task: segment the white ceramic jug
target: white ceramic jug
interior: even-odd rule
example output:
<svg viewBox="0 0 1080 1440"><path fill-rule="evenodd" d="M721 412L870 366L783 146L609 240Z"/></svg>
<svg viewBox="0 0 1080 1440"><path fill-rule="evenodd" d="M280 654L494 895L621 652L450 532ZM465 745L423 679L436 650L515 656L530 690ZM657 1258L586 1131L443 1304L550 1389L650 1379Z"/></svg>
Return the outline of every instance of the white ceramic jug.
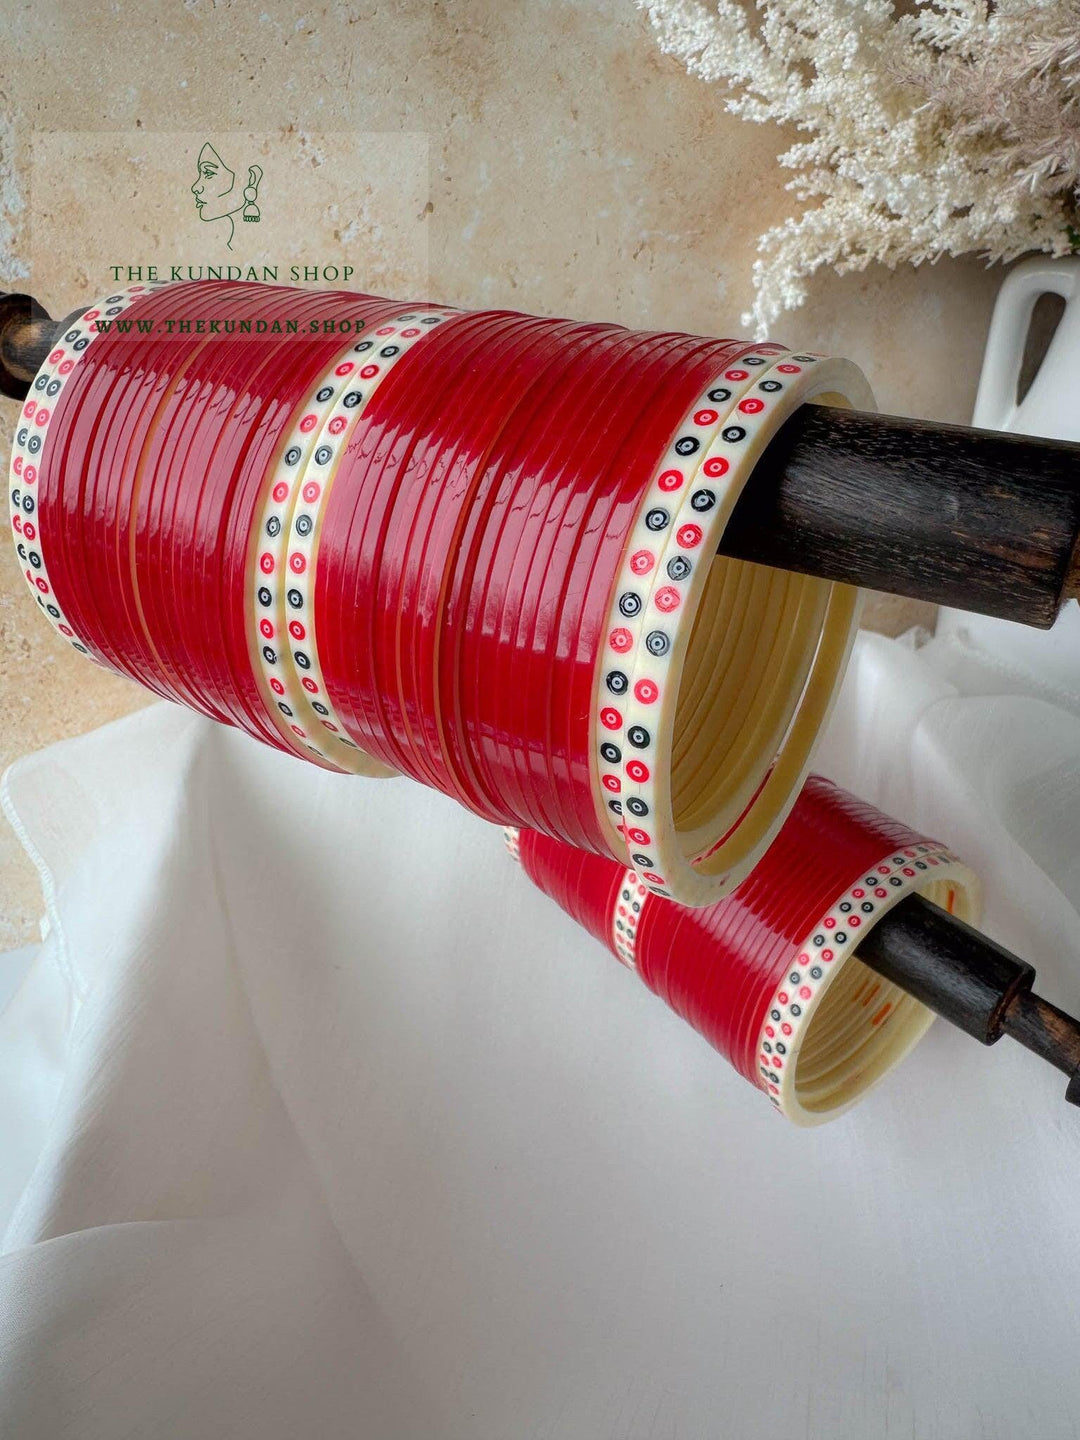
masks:
<svg viewBox="0 0 1080 1440"><path fill-rule="evenodd" d="M1080 257L1057 259L1042 257L1023 262L1010 271L1001 287L991 321L973 419L976 426L1067 440L1080 440ZM1017 383L1033 310L1038 298L1048 292L1059 294L1065 301L1065 310L1029 391L1018 405L1016 398Z"/></svg>

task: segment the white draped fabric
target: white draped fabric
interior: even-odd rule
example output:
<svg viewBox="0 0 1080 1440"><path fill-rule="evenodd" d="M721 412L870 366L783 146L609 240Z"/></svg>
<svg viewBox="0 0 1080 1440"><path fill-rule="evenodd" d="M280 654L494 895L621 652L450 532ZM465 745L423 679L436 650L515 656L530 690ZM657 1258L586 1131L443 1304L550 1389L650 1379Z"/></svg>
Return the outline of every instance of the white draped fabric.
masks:
<svg viewBox="0 0 1080 1440"><path fill-rule="evenodd" d="M1063 1103L1064 1079L1006 1040L989 1051L939 1023L907 1062L848 1116L814 1131L792 1129L702 1041L531 886L505 853L498 832L415 784L335 778L163 705L20 762L7 776L4 803L42 875L48 921L41 945L0 960L10 997L0 1021L0 1433L12 1440L407 1440L747 1440L750 1436L939 1440L1067 1440L1080 1426L1080 1113ZM1080 609L1073 605L1050 637L953 614L929 644L863 635L817 768L956 848L986 879L986 927L1038 966L1045 995L1080 1010Z"/></svg>

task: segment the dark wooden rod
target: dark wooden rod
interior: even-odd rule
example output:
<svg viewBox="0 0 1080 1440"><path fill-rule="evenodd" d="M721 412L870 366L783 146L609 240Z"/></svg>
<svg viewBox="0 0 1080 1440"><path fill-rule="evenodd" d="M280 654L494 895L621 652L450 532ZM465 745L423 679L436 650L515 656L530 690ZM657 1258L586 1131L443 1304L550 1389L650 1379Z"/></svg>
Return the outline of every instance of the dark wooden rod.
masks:
<svg viewBox="0 0 1080 1440"><path fill-rule="evenodd" d="M1080 594L1080 445L807 404L781 429L762 457L728 525L720 551L725 555L1045 627L1051 625L1063 600ZM21 399L50 348L74 316L57 325L30 296L0 294L0 392Z"/></svg>
<svg viewBox="0 0 1080 1440"><path fill-rule="evenodd" d="M858 956L864 963L983 1044L992 1045L1006 1034L1069 1076L1065 1099L1080 1106L1080 1021L1031 992L1036 973L1031 966L962 921L917 895L905 898L875 924L858 945Z"/></svg>
<svg viewBox="0 0 1080 1440"><path fill-rule="evenodd" d="M808 404L800 409L771 442L736 507L723 539L722 554L1043 627L1051 625L1063 600L1080 594L1080 445Z"/></svg>

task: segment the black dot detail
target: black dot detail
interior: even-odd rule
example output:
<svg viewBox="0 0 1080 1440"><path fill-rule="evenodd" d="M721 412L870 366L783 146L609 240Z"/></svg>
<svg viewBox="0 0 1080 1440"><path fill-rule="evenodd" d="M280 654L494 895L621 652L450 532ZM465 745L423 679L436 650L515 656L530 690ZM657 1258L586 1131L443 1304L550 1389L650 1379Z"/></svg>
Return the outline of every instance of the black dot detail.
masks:
<svg viewBox="0 0 1080 1440"><path fill-rule="evenodd" d="M743 440L747 433L744 427L735 425L725 427L721 433L724 441L730 444L734 444Z"/></svg>
<svg viewBox="0 0 1080 1440"><path fill-rule="evenodd" d="M646 637L646 648L653 656L662 656L668 653L671 647L671 641L667 634L660 630L653 630Z"/></svg>

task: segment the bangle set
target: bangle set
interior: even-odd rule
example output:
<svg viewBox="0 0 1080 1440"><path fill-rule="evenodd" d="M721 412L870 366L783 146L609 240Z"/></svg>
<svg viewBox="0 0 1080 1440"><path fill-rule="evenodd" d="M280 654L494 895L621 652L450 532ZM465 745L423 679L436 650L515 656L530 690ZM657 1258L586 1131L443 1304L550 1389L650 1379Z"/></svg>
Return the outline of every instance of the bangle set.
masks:
<svg viewBox="0 0 1080 1440"><path fill-rule="evenodd" d="M503 827L529 876L799 1123L841 1110L916 1041L929 1012L866 970L852 953L860 933L902 895L917 889L964 917L976 909L974 880L948 852L807 773L814 744L834 702L856 625L858 593L844 586L717 556L726 523L768 441L803 402L873 407L867 383L852 363L781 347L491 311L474 313L347 292L314 292L248 283L199 282L117 289L66 329L35 379L18 421L10 466L11 527L20 565L39 607L68 644L156 693L329 770L369 776L410 775Z"/></svg>
<svg viewBox="0 0 1080 1440"><path fill-rule="evenodd" d="M688 908L654 894L636 872L533 831L506 830L507 845L530 879L706 1039L785 1116L800 1125L818 1124L843 1112L907 1054L933 1021L932 1012L897 986L873 973L856 955L858 941L903 897L917 892L971 924L979 918L979 886L973 874L942 845L917 834L820 777L810 776L778 835L752 873L732 894L706 907Z"/></svg>

